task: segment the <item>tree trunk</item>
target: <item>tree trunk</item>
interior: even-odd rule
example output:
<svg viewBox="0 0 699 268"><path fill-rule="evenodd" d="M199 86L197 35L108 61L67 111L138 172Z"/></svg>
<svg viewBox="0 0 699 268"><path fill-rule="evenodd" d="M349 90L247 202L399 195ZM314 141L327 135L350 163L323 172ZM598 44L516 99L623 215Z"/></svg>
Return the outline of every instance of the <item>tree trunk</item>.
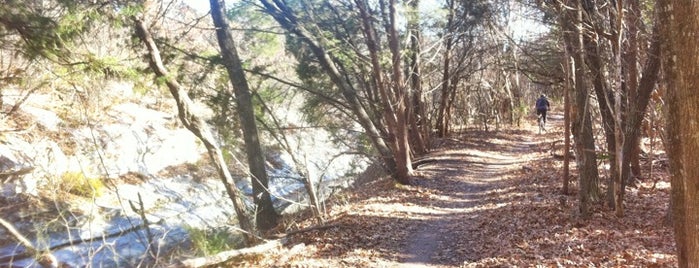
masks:
<svg viewBox="0 0 699 268"><path fill-rule="evenodd" d="M659 78L659 74L661 65L660 55L659 32L658 28L660 23L656 22L654 28L651 42L647 58L639 85L636 93L633 99L630 99L626 118L627 122L624 131L624 139L630 142L624 144L622 150L622 155L627 156L623 159L621 172L622 182L626 182L629 178L633 164L635 151L639 146L638 142L641 136L641 130L642 122L650 100L651 95ZM636 172L635 175L640 175Z"/></svg>
<svg viewBox="0 0 699 268"><path fill-rule="evenodd" d="M457 95L457 87L461 77L456 76L456 72L452 72L452 75L448 81L449 85L447 102L446 103L444 125L446 133L449 134L451 130L450 131L450 127L452 120L452 109L455 103Z"/></svg>
<svg viewBox="0 0 699 268"><path fill-rule="evenodd" d="M274 209L269 190L269 180L265 168L265 161L258 134L250 90L242 67L242 63L237 53L237 49L225 17L224 6L224 0L210 0L211 14L213 22L216 27L216 33L224 64L227 70L232 85L234 89L236 104L236 108L242 127L253 191L253 196L256 207L255 215L256 219L256 226L262 230L268 230L273 228L277 225L279 216Z"/></svg>
<svg viewBox="0 0 699 268"><path fill-rule="evenodd" d="M620 43L623 30L621 22L623 12L618 12L622 2L616 2L617 5L608 7L609 29L609 37L600 39L598 35L588 34L583 34L583 42L585 49L585 58L590 74L597 99L607 146L606 151L610 167L606 197L608 206L615 209L617 213L623 213L622 201L620 193L621 187L620 162L622 158L621 151L623 125L622 110L622 91L621 66ZM583 25L588 25L587 31L595 31L599 28L604 27L605 23L600 21L603 16L599 11L595 2L583 0L584 13L582 17ZM612 53L612 61L602 57L607 53ZM605 52L605 44L609 44L612 48L610 52Z"/></svg>
<svg viewBox="0 0 699 268"><path fill-rule="evenodd" d="M572 131L575 139L575 148L577 156L576 160L579 173L579 205L580 213L583 218L589 218L590 214L589 208L593 202L599 198L599 178L597 168L595 146L590 112L589 95L589 87L585 73L584 62L585 54L583 42L582 4L578 1L572 1L571 6L578 8L575 10L565 12L569 15L565 19L565 26L567 30L566 39L570 42L574 52L573 57L575 64L574 74L575 80L575 119L573 123Z"/></svg>
<svg viewBox="0 0 699 268"><path fill-rule="evenodd" d="M513 113L515 117L513 118L514 122L513 122L517 127L521 127L521 120L523 116L522 109L519 108L522 104L521 96L523 91L521 87L520 79L519 58L518 49L512 49L512 55L514 63L514 87L513 95L512 108L515 112Z"/></svg>
<svg viewBox="0 0 699 268"><path fill-rule="evenodd" d="M586 49L586 59L593 79L593 87L597 98L607 145L607 153L609 157L610 169L608 181L607 195L607 203L610 208L615 208L617 203L616 193L620 187L618 181L620 177L617 158L617 139L616 135L618 121L615 115L616 111L614 103L614 92L607 85L605 81L606 78L603 72L602 60L598 51L597 42L588 36L584 38L584 42Z"/></svg>
<svg viewBox="0 0 699 268"><path fill-rule="evenodd" d="M625 190L623 178L620 171L623 160L629 156L623 155L623 148L624 144L630 142L625 139L623 134L626 121L626 116L625 112L628 106L629 92L629 81L625 79L625 74L628 70L622 61L624 52L623 45L624 27L623 22L625 17L623 5L623 1L616 1L613 8L609 8L612 20L612 51L614 59L611 69L612 86L612 90L614 97L614 118L616 123L614 131L615 144L614 159L613 165L616 169L613 174L614 179L613 188L613 196L615 215L622 218L624 214L624 198ZM637 64L628 62L625 64Z"/></svg>
<svg viewBox="0 0 699 268"><path fill-rule="evenodd" d="M429 136L429 125L427 125L424 105L420 64L421 64L420 57L421 50L420 43L419 9L419 0L408 0L408 6L410 7L408 25L408 31L410 35L409 68L409 97L411 101L409 108L410 136L413 152L417 155L422 155L427 153L429 149L427 140Z"/></svg>
<svg viewBox="0 0 699 268"><path fill-rule="evenodd" d="M412 170L408 140L407 123L405 119L406 116L405 87L402 81L402 73L400 69L400 57L393 54L393 79L388 81L383 81L383 74L379 59L379 47L377 43L377 39L366 2L362 0L355 1L360 13L364 33L371 60L371 67L374 80L379 93L383 108L382 114L386 122L386 127L388 134L387 140L392 150L394 160L396 165L395 176L396 180L402 184L409 184L411 179L409 177ZM392 52L397 43L393 36L389 36L389 41ZM388 29L393 29L391 25Z"/></svg>
<svg viewBox="0 0 699 268"><path fill-rule="evenodd" d="M220 149L213 135L202 118L191 113L192 102L188 95L181 86L169 73L162 62L159 50L149 31L142 20L134 18L136 34L145 45L148 51L148 58L149 66L158 78L165 79L166 85L176 102L178 110L178 115L183 125L202 141L216 167L217 172L234 206L239 224L241 228L245 233L246 241L248 245L254 244L256 240L253 226L245 210L245 206L242 200L242 196L235 186L235 183L226 164Z"/></svg>
<svg viewBox="0 0 699 268"><path fill-rule="evenodd" d="M591 119L588 93L583 74L576 74L576 92L575 99L577 111L577 115L573 129L573 134L575 138L575 146L577 157L577 164L579 175L579 183L580 187L579 192L580 212L584 219L590 216L589 208L592 203L599 199L599 179L597 167L595 147ZM583 72L582 68L575 66L579 69L575 73ZM579 57L577 62L581 62L583 57Z"/></svg>
<svg viewBox="0 0 699 268"><path fill-rule="evenodd" d="M572 90L572 84L574 77L572 78L574 66L572 65L574 62L571 58L572 51L569 44L564 44L565 49L564 70L565 74L564 93L564 146L563 179L562 193L567 196L570 192L569 188L570 164L570 153L571 139L570 141L571 112L570 93Z"/></svg>
<svg viewBox="0 0 699 268"><path fill-rule="evenodd" d="M628 88L628 98L631 102L628 103L629 112L628 117L635 104L632 100L639 98L639 74L638 65L640 52L639 45L639 26L642 22L640 18L641 14L640 5L638 1L625 1L622 3L626 5L627 14L624 18L626 19L625 25L627 26L627 48L624 55L624 66L626 71L625 76L626 84ZM632 172L634 176L641 176L640 161L640 157L641 150L640 146L641 140L641 135L637 135L631 140L626 139L626 142L631 144L632 148L628 154L626 154L624 159L628 158L630 162Z"/></svg>
<svg viewBox="0 0 699 268"><path fill-rule="evenodd" d="M257 254L262 255L267 254L271 251L282 247L285 242L285 238L284 240L271 240L257 246L240 249L236 249L219 252L214 255L194 258L181 261L177 267L189 268L210 267L230 267L232 264L226 264L226 262L238 257Z"/></svg>
<svg viewBox="0 0 699 268"><path fill-rule="evenodd" d="M629 180L632 166L634 150L639 146L638 141L641 136L641 125L649 103L651 94L654 89L657 82L661 65L660 58L660 48L657 29L659 23L655 24L653 38L648 54L648 57L645 64L642 75L636 95L629 103L624 132L624 140L628 141L622 145L622 153L621 172L621 187L625 189L625 183Z"/></svg>
<svg viewBox="0 0 699 268"><path fill-rule="evenodd" d="M410 183L410 176L412 172L411 149L409 138L408 106L411 102L403 76L402 67L401 52L397 27L396 8L396 0L389 0L389 24L387 28L388 34L389 46L392 58L392 83L396 101L396 107L395 116L397 119L397 139L398 149L396 153L396 161L398 181Z"/></svg>
<svg viewBox="0 0 699 268"><path fill-rule="evenodd" d="M502 72L505 77L505 92L508 99L504 100L502 106L506 106L504 110L499 112L506 112L508 120L510 125L514 125L515 121L514 97L513 90L512 82L508 74L504 68L502 68ZM511 49L514 50L516 49Z"/></svg>
<svg viewBox="0 0 699 268"><path fill-rule="evenodd" d="M676 246L679 267L699 267L699 190L699 159L697 155L699 148L699 98L697 87L699 83L699 47L697 43L697 33L699 33L699 3L695 1L660 0L659 10L663 29L661 30L663 43L662 51L663 63L668 83L667 98L668 111L667 116L668 151L670 160L671 181L672 189L671 194Z"/></svg>
<svg viewBox="0 0 699 268"><path fill-rule="evenodd" d="M451 56L454 36L451 33L453 28L454 14L455 10L454 5L455 0L446 0L449 7L447 16L447 21L444 38L445 48L444 54L443 56L444 60L442 68L442 75L441 88L436 123L437 136L442 138L448 135L448 130L449 124L448 120L449 114L449 100L451 85L451 78L454 74L451 74Z"/></svg>

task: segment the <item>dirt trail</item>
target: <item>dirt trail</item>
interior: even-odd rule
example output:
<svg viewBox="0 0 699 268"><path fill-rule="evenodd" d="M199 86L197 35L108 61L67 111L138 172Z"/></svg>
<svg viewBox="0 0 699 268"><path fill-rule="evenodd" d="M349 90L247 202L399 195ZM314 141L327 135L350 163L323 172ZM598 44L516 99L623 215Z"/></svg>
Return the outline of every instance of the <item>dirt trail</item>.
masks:
<svg viewBox="0 0 699 268"><path fill-rule="evenodd" d="M550 154L552 142L561 140L562 115L555 114L550 117L549 132L539 136L533 117L529 119L531 126L518 130L502 130L491 132L470 130L459 136L442 140L415 171L414 186L399 185L388 177L367 180L333 199L326 222L319 227L312 220L294 221L291 229L310 228L289 237L288 245L273 254L266 254L264 259L246 263L253 267L571 267L624 267L676 267L671 228L663 223L667 209L669 186L666 175L660 174L662 181L649 181L639 189L630 189L626 205L626 218L620 219L601 204L593 208L594 218L582 221L576 214L576 182L571 180L571 195L560 194L562 160ZM233 266L246 266L239 262Z"/></svg>
<svg viewBox="0 0 699 268"><path fill-rule="evenodd" d="M476 252L468 252L474 246L468 244L483 242L468 238L469 233L477 231L481 211L496 208L502 205L504 200L487 198L500 191L522 171L531 168L529 162L540 158L546 151L552 135L539 135L534 132L534 126L524 130L505 130L497 132L488 132L472 131L457 139L448 140L440 146L439 150L431 153L429 159L435 160L416 169L419 176L416 181L419 187L431 190L431 198L417 204L430 211L432 216L419 227L404 250L406 256L401 262L403 267L413 267L418 266L431 267L460 265L475 257ZM561 124L559 116L553 116L549 123L550 129L557 125ZM463 226L472 226L464 233Z"/></svg>

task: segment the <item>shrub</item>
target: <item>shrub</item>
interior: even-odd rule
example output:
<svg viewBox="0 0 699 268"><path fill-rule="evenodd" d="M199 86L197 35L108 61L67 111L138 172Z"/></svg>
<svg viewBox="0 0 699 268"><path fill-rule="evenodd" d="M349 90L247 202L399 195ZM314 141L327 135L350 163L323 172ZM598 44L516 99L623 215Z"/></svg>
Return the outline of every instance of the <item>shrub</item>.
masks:
<svg viewBox="0 0 699 268"><path fill-rule="evenodd" d="M85 197L100 196L105 186L100 178L94 178L86 177L84 173L80 172L70 171L62 174L60 178L60 188L68 192L76 195Z"/></svg>
<svg viewBox="0 0 699 268"><path fill-rule="evenodd" d="M194 249L198 254L202 254L207 256L235 248L240 239L235 237L226 228L210 229L199 229L191 227L187 227L187 230Z"/></svg>

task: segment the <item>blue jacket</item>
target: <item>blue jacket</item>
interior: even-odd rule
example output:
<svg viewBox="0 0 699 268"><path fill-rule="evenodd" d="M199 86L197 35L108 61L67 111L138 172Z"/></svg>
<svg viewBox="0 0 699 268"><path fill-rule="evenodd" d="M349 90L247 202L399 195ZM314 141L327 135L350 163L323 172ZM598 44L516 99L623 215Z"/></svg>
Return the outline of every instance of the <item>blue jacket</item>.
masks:
<svg viewBox="0 0 699 268"><path fill-rule="evenodd" d="M537 99L536 104L536 109L539 110L548 110L550 105L547 99L545 98L541 98L541 97Z"/></svg>

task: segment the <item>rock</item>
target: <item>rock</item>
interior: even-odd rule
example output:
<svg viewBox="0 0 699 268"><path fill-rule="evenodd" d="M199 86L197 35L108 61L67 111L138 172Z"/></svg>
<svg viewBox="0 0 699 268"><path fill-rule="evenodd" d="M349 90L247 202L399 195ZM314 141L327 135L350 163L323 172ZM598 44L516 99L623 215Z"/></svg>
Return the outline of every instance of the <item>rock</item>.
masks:
<svg viewBox="0 0 699 268"><path fill-rule="evenodd" d="M29 181L22 178L26 175L34 171L35 167L24 163L22 163L16 159L15 153L4 145L0 144L0 180L2 188L0 190L0 196L5 197L12 197L17 194L26 193L35 195L39 193L36 188L36 181Z"/></svg>
<svg viewBox="0 0 699 268"><path fill-rule="evenodd" d="M57 116L55 112L35 107L25 105L21 106L21 110L31 116L32 116L36 123L41 126L46 130L55 132L59 131L59 126L63 121Z"/></svg>
<svg viewBox="0 0 699 268"><path fill-rule="evenodd" d="M85 155L87 159L91 159L90 166L103 166L102 176L115 177L131 172L140 173L146 175L153 175L167 167L187 163L197 162L205 151L203 147L199 145L197 138L186 129L171 129L166 127L169 121L165 113L129 104L124 104L116 107L115 111L124 112L118 116L122 122L90 127L84 127L74 130L72 135L76 137L78 144L94 145L93 136L97 138L97 149L92 146L86 146L81 149L81 153ZM101 157L103 161L98 161Z"/></svg>

